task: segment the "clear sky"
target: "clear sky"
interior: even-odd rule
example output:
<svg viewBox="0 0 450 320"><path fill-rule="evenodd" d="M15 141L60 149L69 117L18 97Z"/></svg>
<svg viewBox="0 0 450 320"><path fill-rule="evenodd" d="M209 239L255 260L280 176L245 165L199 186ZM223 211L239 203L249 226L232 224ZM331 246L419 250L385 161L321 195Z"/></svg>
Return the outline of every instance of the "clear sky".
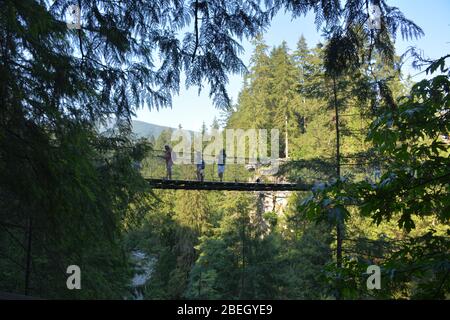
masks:
<svg viewBox="0 0 450 320"><path fill-rule="evenodd" d="M424 51L425 56L432 58L438 58L450 52L450 0L391 0L387 2L392 6L399 7L406 17L412 20L424 30L425 36L417 40L403 41L399 34L396 43L397 54L401 55L410 46L416 46ZM135 119L155 124L172 127L177 127L181 124L184 129L193 130L199 130L204 122L209 127L215 117L220 118L220 111L214 107L212 101L208 96L208 87L204 89L199 96L197 87L187 90L181 85L180 95L173 97L173 107L157 111L146 108L138 110ZM284 39L290 48L295 49L299 36L304 35L310 47L315 46L321 39L321 32L316 30L312 13L302 18L292 20L290 16L280 12L274 19L264 36L266 43L270 46L279 46ZM235 102L242 85L242 75L230 75L230 81L227 87L231 97ZM253 47L246 40L243 44L245 52L241 57L245 64L248 66ZM406 66L405 74L417 75L412 80L417 81L424 77L424 73L418 74L419 72Z"/></svg>

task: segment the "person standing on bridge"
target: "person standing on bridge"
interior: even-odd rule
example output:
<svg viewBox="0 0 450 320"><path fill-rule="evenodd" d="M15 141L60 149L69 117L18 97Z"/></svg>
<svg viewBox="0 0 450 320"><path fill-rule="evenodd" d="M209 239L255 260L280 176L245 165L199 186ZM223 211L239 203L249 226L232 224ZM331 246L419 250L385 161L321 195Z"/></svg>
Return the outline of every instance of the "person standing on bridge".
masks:
<svg viewBox="0 0 450 320"><path fill-rule="evenodd" d="M166 178L167 180L171 180L172 178L172 170L173 162L172 155L172 151L169 145L165 145L165 153L163 158L165 159L166 165L166 169L167 173Z"/></svg>
<svg viewBox="0 0 450 320"><path fill-rule="evenodd" d="M218 159L218 175L221 183L223 181L223 177L225 169L226 158L226 154L224 149L223 149L219 152Z"/></svg>
<svg viewBox="0 0 450 320"><path fill-rule="evenodd" d="M197 180L202 182L204 181L204 177L205 163L203 157L200 152L197 151L196 154L196 160L195 158L196 168Z"/></svg>

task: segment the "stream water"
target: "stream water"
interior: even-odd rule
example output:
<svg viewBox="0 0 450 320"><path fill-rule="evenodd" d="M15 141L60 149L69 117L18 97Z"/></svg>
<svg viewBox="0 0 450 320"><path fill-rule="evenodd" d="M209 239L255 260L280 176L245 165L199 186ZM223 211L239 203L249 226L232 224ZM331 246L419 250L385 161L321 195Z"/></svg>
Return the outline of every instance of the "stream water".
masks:
<svg viewBox="0 0 450 320"><path fill-rule="evenodd" d="M135 265L135 273L132 279L131 283L133 294L133 300L143 300L143 294L145 286L150 279L155 265L156 259L155 257L150 256L139 250L136 250L131 253L133 261Z"/></svg>

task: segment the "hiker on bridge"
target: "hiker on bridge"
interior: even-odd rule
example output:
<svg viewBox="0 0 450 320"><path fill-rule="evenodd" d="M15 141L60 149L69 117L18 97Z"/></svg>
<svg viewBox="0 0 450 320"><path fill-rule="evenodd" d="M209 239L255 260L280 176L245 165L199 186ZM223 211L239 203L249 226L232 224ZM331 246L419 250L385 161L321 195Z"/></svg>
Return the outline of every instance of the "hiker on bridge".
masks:
<svg viewBox="0 0 450 320"><path fill-rule="evenodd" d="M172 169L173 163L172 154L172 150L169 145L165 145L165 150L164 157L166 164L166 172L167 170L166 178L167 180L171 180L172 178Z"/></svg>
<svg viewBox="0 0 450 320"><path fill-rule="evenodd" d="M219 152L218 159L218 175L221 183L223 181L223 177L225 169L226 158L226 154L224 149L223 149Z"/></svg>
<svg viewBox="0 0 450 320"><path fill-rule="evenodd" d="M197 180L202 182L204 181L204 177L205 163L203 157L200 152L197 151L196 154L196 160L195 158L196 168Z"/></svg>

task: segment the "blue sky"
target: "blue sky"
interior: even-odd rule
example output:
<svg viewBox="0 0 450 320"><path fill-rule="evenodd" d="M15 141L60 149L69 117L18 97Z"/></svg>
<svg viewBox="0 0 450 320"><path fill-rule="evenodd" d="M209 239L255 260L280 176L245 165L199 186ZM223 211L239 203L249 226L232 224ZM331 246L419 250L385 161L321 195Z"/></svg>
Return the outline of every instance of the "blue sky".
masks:
<svg viewBox="0 0 450 320"><path fill-rule="evenodd" d="M424 51L425 55L431 58L438 58L450 52L450 0L390 0L389 5L399 7L406 17L412 20L424 30L425 36L417 40L403 41L399 34L396 43L397 54L403 54L409 46L416 46ZM197 87L186 90L183 85L178 96L173 96L173 107L157 111L146 108L138 110L134 119L165 126L176 127L181 124L184 129L197 130L201 128L203 121L209 126L215 117L220 118L220 111L214 107L211 100L208 96L208 87L204 89L199 96ZM277 46L283 41L287 42L289 48L294 49L299 38L303 34L311 48L322 39L314 24L314 18L311 13L305 17L294 20L288 15L280 12L274 19L264 36L266 43L270 46ZM242 85L242 75L230 75L230 81L227 87L230 95L235 102ZM245 52L241 57L245 64L248 65L253 48L247 40L243 44ZM424 72L418 75L419 71L406 67L404 72L415 76L412 80L417 81L424 77Z"/></svg>

